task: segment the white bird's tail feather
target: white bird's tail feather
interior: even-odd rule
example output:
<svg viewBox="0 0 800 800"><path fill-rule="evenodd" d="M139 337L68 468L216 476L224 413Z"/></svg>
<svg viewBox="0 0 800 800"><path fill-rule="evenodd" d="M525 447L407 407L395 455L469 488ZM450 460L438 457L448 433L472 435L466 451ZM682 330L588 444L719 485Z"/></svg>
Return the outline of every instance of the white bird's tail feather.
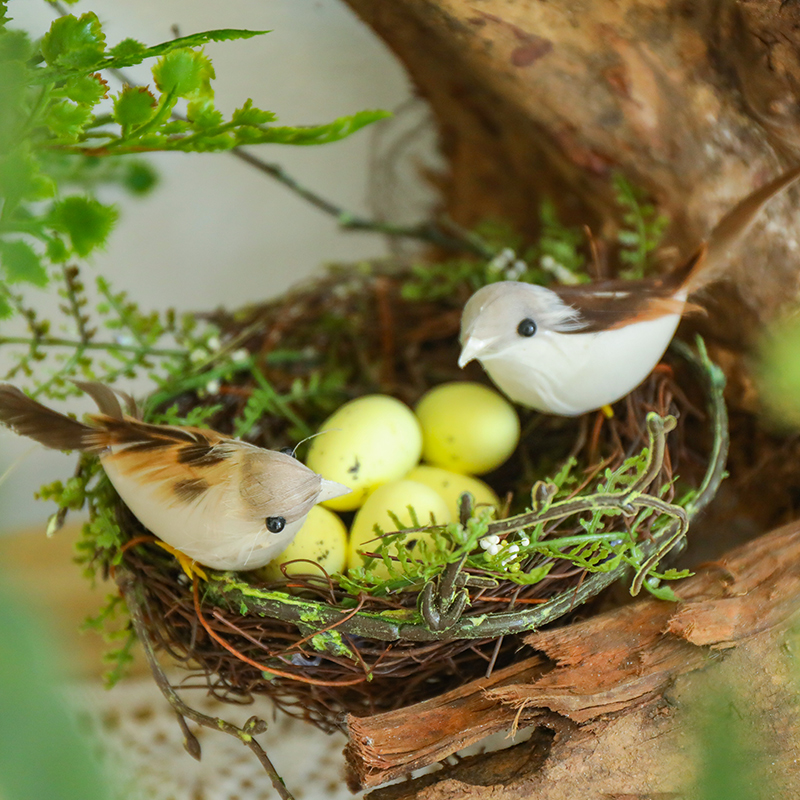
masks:
<svg viewBox="0 0 800 800"><path fill-rule="evenodd" d="M694 254L686 266L691 265L690 271L681 285L691 294L709 283L719 279L721 270L725 268L732 250L749 230L760 212L771 199L800 179L800 166L796 166L789 170L750 194L741 201L719 221L712 231L707 240Z"/></svg>

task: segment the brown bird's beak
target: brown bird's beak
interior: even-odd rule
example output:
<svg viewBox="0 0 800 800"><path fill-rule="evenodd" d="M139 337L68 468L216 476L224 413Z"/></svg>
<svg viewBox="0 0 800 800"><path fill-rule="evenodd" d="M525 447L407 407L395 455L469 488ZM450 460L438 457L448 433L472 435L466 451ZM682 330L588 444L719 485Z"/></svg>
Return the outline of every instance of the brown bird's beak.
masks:
<svg viewBox="0 0 800 800"><path fill-rule="evenodd" d="M322 478L320 493L316 502L321 503L349 493L353 490L339 483Z"/></svg>

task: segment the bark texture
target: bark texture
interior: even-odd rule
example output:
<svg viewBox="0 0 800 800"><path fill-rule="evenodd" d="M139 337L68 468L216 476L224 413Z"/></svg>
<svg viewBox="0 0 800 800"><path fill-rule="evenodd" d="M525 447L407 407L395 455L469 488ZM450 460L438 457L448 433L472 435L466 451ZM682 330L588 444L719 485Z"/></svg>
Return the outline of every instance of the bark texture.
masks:
<svg viewBox="0 0 800 800"><path fill-rule="evenodd" d="M800 523L794 523L738 549L678 586L679 605L648 599L577 624L529 635L525 642L539 654L474 683L411 708L349 721L351 741L347 749L353 787L373 787L440 759L490 734L519 727L538 726L532 740L499 754L468 759L437 774L374 792L374 800L468 798L540 798L544 800L569 800L580 797L693 797L694 784L702 778L702 742L698 743L696 730L712 712L717 716L715 736L746 734L740 743L743 777L755 798L794 797L800 784L800 721L796 654L800 641ZM727 729L720 721L720 706L734 709L739 724Z"/></svg>
<svg viewBox="0 0 800 800"><path fill-rule="evenodd" d="M511 221L528 238L534 236L539 197L552 196L573 221L591 224L595 232L610 219L610 175L615 169L651 192L673 220L671 239L683 253L702 238L725 211L758 184L800 158L800 4L793 0L574 0L390 0L345 0L397 53L422 95L430 102L450 171L442 178L443 207L458 222L468 226L490 216ZM731 275L754 321L770 315L799 289L800 192L796 192L775 202L734 259ZM725 334L736 339L742 330L741 303L735 304ZM726 328L722 314L715 327Z"/></svg>

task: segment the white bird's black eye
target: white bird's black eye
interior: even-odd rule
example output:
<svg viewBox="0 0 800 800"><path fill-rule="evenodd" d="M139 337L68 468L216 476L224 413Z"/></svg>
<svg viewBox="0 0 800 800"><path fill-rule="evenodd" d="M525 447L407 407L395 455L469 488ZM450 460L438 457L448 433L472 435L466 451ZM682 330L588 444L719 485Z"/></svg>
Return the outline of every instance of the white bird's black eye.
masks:
<svg viewBox="0 0 800 800"><path fill-rule="evenodd" d="M281 532L284 528L286 523L285 518L278 516L273 517L268 517L266 520L266 525L268 530L272 533L277 533Z"/></svg>
<svg viewBox="0 0 800 800"><path fill-rule="evenodd" d="M536 323L531 318L524 318L519 324L517 328L517 332L520 336L527 337L531 337L536 333L537 329Z"/></svg>

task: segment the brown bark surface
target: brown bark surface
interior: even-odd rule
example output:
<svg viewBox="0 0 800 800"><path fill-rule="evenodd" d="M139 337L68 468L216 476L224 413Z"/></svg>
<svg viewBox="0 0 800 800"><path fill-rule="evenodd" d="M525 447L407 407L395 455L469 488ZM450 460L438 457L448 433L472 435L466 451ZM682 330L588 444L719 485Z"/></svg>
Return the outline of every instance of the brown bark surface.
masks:
<svg viewBox="0 0 800 800"><path fill-rule="evenodd" d="M746 747L764 747L765 757L752 757L753 797L796 797L800 779L800 722L796 665L790 654L800 643L800 634L792 628L800 622L800 523L795 523L748 544L678 585L679 605L649 599L573 625L529 635L525 641L540 654L459 689L408 709L349 721L351 740L347 750L354 786L373 787L445 757L493 732L534 725L540 729L531 741L500 755L470 760L431 776L374 793L374 798L519 797L541 798L691 796L690 788L697 776L697 748L692 739L696 711L722 690L741 707L741 717L751 720L752 739ZM543 728L556 732L552 743Z"/></svg>
<svg viewBox="0 0 800 800"><path fill-rule="evenodd" d="M671 238L683 251L703 237L720 216L755 186L800 157L800 4L791 0L574 0L389 0L345 0L397 53L421 93L431 104L450 171L442 180L444 209L458 222L469 226L487 217L507 220L528 237L534 236L540 196L552 196L575 222L590 223L596 232L611 217L610 173L619 169L635 184L649 190L673 219ZM768 315L798 291L800 222L797 190L790 197L777 200L734 260L731 273L747 308L757 317ZM737 311L727 333L735 339L743 322Z"/></svg>

